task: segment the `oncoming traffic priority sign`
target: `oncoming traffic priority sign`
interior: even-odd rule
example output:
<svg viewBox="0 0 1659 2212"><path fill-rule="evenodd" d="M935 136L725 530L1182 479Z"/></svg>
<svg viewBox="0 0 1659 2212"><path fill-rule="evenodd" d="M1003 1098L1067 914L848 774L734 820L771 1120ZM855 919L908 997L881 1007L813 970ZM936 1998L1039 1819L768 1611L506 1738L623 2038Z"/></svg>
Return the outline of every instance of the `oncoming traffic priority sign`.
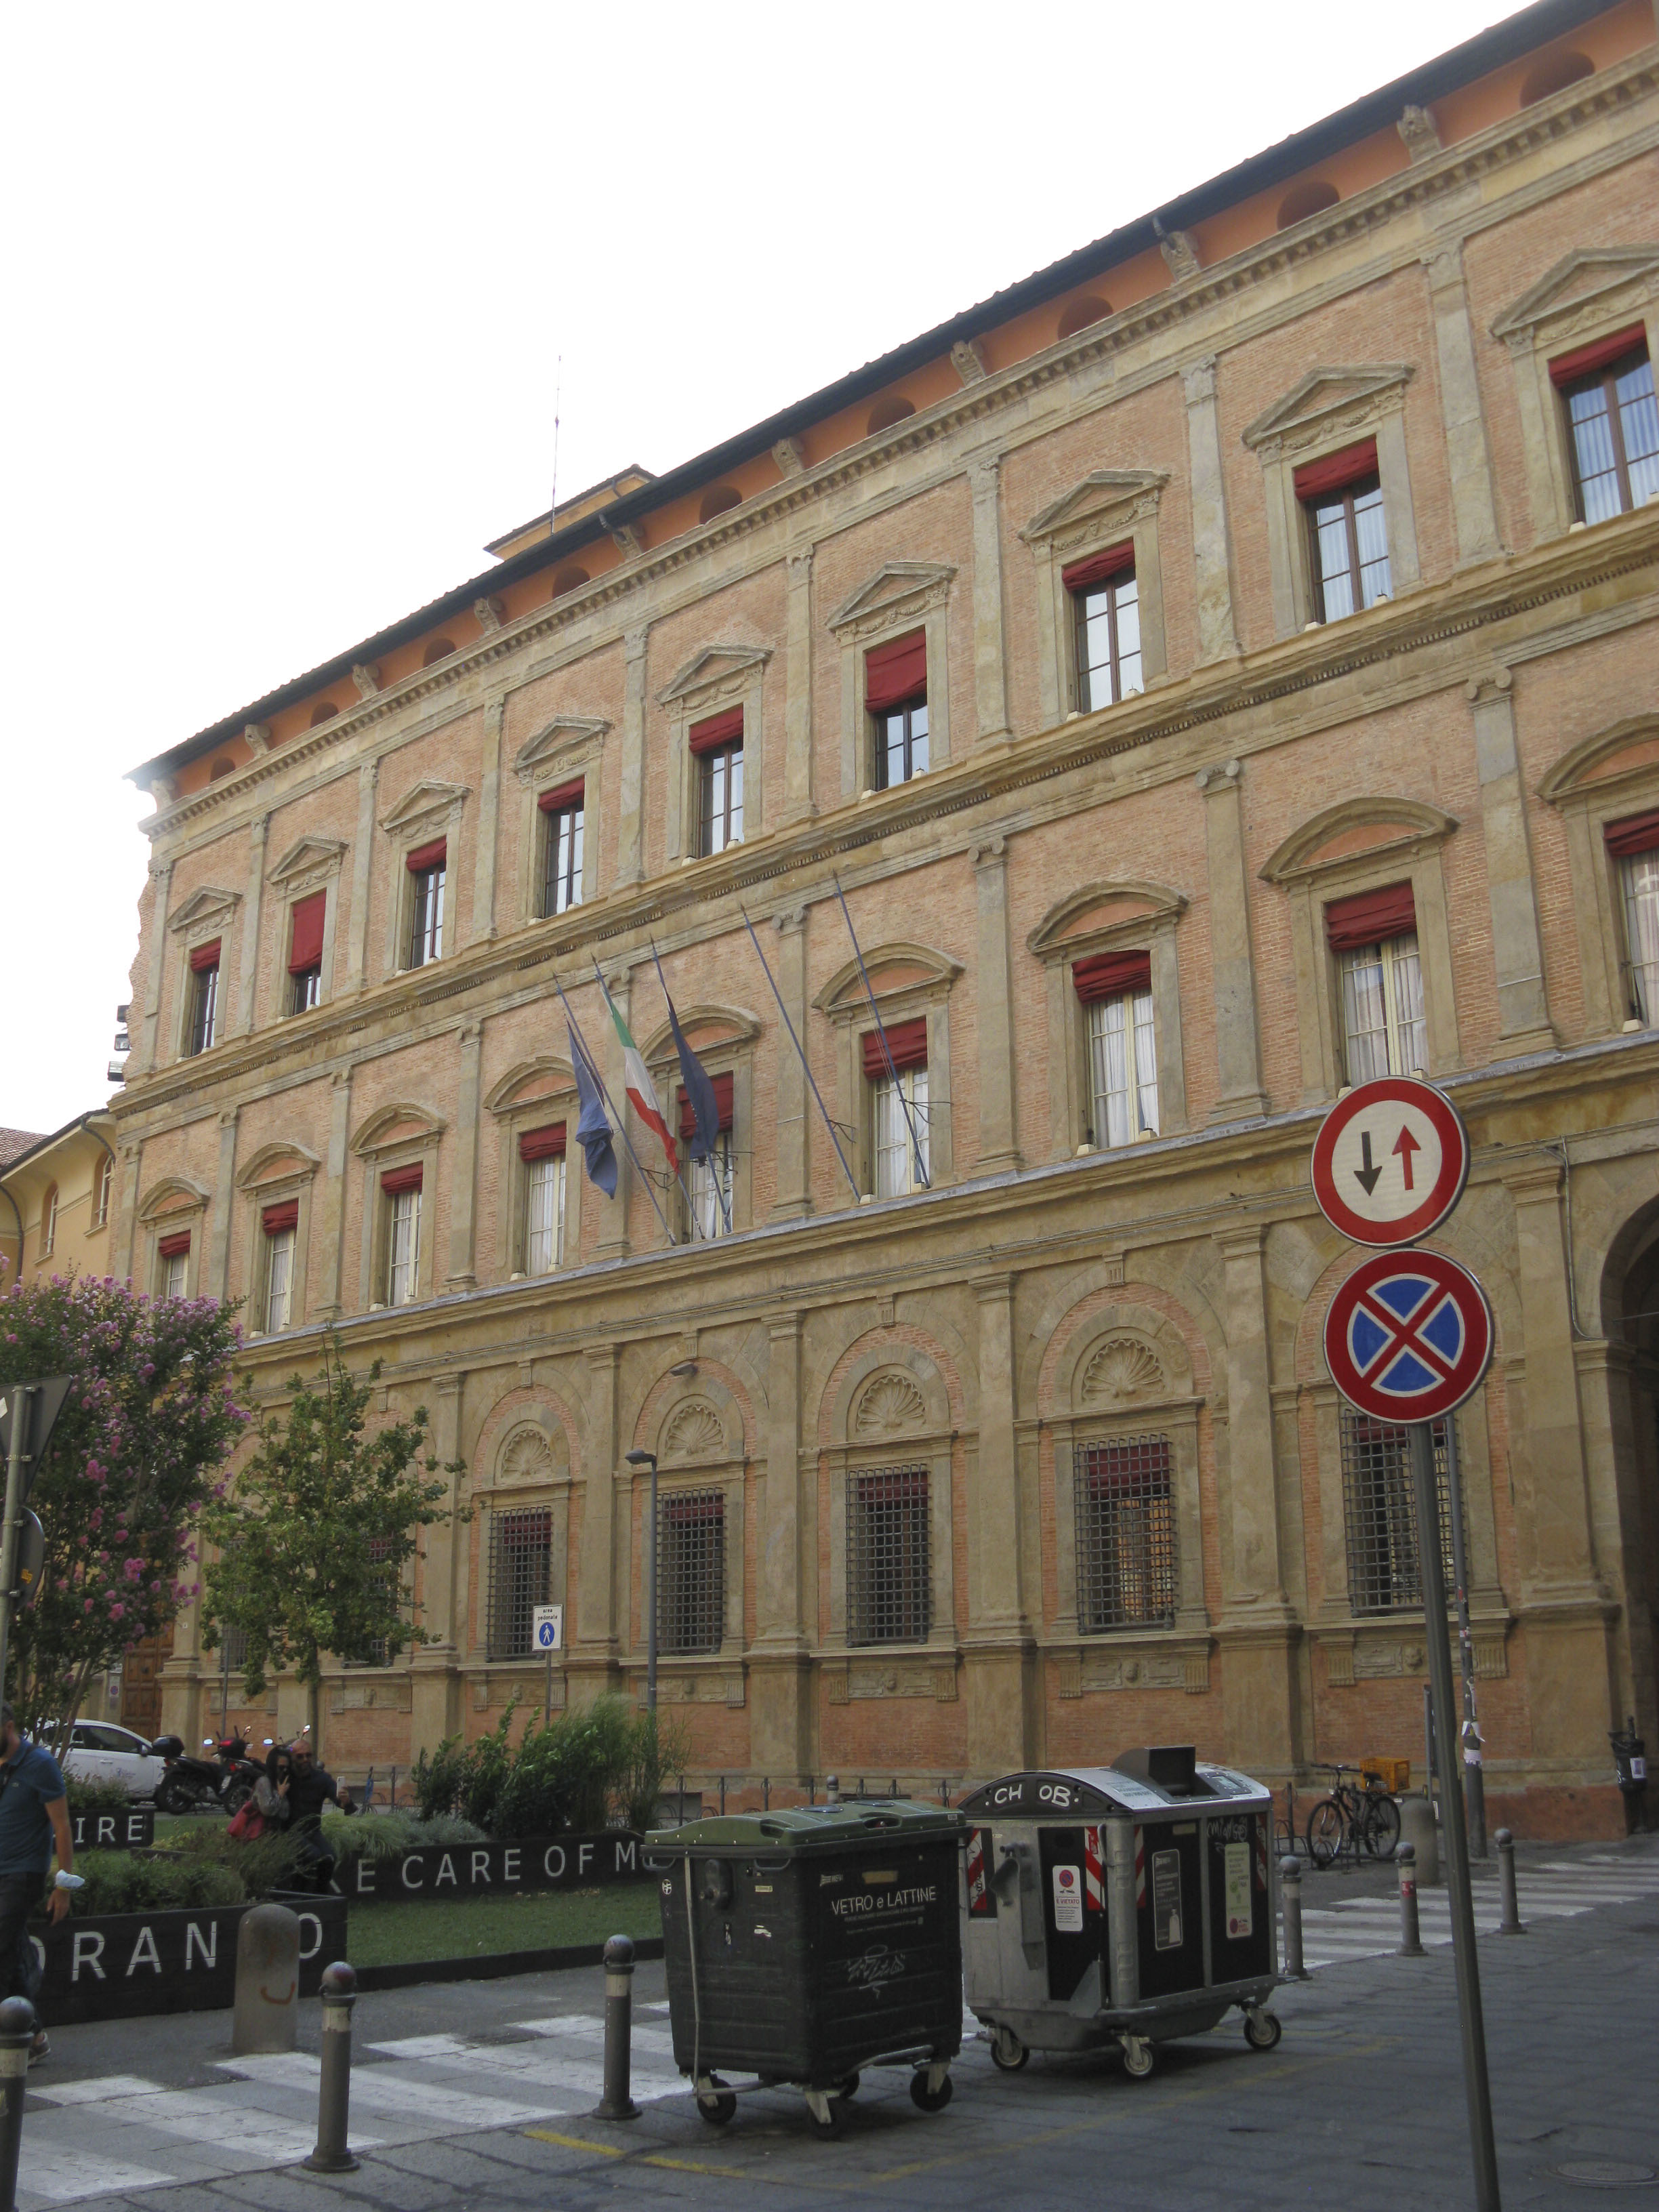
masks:
<svg viewBox="0 0 1659 2212"><path fill-rule="evenodd" d="M1327 1313L1323 1334L1328 1368L1340 1395L1361 1413L1388 1425L1437 1421L1457 1407L1480 1386L1491 1364L1495 1334L1490 1308L1478 1280L1457 1262L1435 1251L1402 1250L1369 1256L1340 1286Z"/></svg>
<svg viewBox="0 0 1659 2212"><path fill-rule="evenodd" d="M1398 1246L1416 1242L1431 1233L1455 1207L1468 1180L1470 1155L1467 1130L1457 1111L1437 1089L1415 1078L1389 1076L1360 1085L1336 1103L1321 1126L1312 1152L1312 1183L1317 1203L1334 1228L1357 1242L1373 1246Z"/></svg>

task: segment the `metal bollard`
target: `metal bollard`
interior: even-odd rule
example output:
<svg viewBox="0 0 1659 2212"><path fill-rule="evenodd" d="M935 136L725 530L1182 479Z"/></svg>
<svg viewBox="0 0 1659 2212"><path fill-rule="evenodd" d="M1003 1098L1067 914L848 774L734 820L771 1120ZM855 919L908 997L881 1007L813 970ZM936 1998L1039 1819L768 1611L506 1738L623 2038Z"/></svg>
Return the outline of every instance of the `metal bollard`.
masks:
<svg viewBox="0 0 1659 2212"><path fill-rule="evenodd" d="M1310 1978L1304 1965L1302 1914L1301 1867L1295 1856L1285 1856L1280 1862L1281 1899L1284 1929L1282 1974L1285 1979L1297 1980Z"/></svg>
<svg viewBox="0 0 1659 2212"><path fill-rule="evenodd" d="M631 1988L635 1966L633 1942L626 1935L613 1936L605 1945L605 1996L603 2097L592 2117L621 2122L640 2117L630 2094Z"/></svg>
<svg viewBox="0 0 1659 2212"><path fill-rule="evenodd" d="M20 2156L29 2047L38 2027L34 2008L27 1998L13 1996L0 2003L0 2082L3 2082L3 2107L0 2111L0 2212L15 2212L15 2187Z"/></svg>
<svg viewBox="0 0 1659 2212"><path fill-rule="evenodd" d="M1498 1830L1494 1839L1498 1856L1501 1917L1498 1933L1505 1936L1522 1935L1528 1931L1519 1917L1515 1856L1515 1842L1511 1832L1505 1828Z"/></svg>
<svg viewBox="0 0 1659 2212"><path fill-rule="evenodd" d="M326 1967L320 1979L323 2022L318 2138L314 2151L302 2162L308 2169L323 2172L342 2172L356 2170L360 2163L349 2149L348 2134L351 2047L351 2016L356 1997L356 1971L344 1961Z"/></svg>
<svg viewBox="0 0 1659 2212"><path fill-rule="evenodd" d="M1401 1923L1401 1937L1397 1954L1404 1958L1425 1956L1420 1937L1416 1872L1416 1855L1413 1846L1405 1842L1396 1847L1395 1858L1401 1870L1399 1878Z"/></svg>

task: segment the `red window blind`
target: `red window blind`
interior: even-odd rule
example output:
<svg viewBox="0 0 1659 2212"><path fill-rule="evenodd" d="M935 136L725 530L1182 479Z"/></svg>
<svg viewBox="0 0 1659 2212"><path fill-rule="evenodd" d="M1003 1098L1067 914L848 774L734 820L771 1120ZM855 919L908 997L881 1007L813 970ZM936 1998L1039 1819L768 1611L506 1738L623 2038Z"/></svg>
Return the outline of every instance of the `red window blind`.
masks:
<svg viewBox="0 0 1659 2212"><path fill-rule="evenodd" d="M567 1124L562 1121L520 1133L519 1139L519 1155L521 1161L527 1164L546 1158L562 1156L567 1150Z"/></svg>
<svg viewBox="0 0 1659 2212"><path fill-rule="evenodd" d="M1293 482L1296 497L1304 500L1346 489L1349 484L1378 473L1377 446L1374 436L1295 470Z"/></svg>
<svg viewBox="0 0 1659 2212"><path fill-rule="evenodd" d="M737 707L691 725L688 732L688 747L694 756L700 757L744 738L744 718L743 707Z"/></svg>
<svg viewBox="0 0 1659 2212"><path fill-rule="evenodd" d="M267 1206L262 1212L262 1225L267 1236L273 1237L297 1227L299 1208L297 1198Z"/></svg>
<svg viewBox="0 0 1659 2212"><path fill-rule="evenodd" d="M291 974L303 974L319 965L322 955L326 904L326 891L319 891L296 902L292 912L291 946L289 969Z"/></svg>
<svg viewBox="0 0 1659 2212"><path fill-rule="evenodd" d="M420 873L445 865L447 859L447 838L440 838L414 849L407 855L406 866L410 872Z"/></svg>
<svg viewBox="0 0 1659 2212"><path fill-rule="evenodd" d="M872 712L881 712L925 696L927 679L926 631L921 629L866 653L866 704Z"/></svg>
<svg viewBox="0 0 1659 2212"><path fill-rule="evenodd" d="M393 1196L405 1192L421 1190L423 1179L423 1163L415 1162L384 1171L380 1181L382 1192Z"/></svg>
<svg viewBox="0 0 1659 2212"><path fill-rule="evenodd" d="M538 810L545 813L553 813L583 805L585 779L578 778L542 793L538 799Z"/></svg>
<svg viewBox="0 0 1659 2212"><path fill-rule="evenodd" d="M1417 929L1412 884L1406 883L1331 902L1324 909L1328 944L1335 952L1356 950Z"/></svg>
<svg viewBox="0 0 1659 2212"><path fill-rule="evenodd" d="M189 966L192 972L199 973L217 968L220 963L222 939L216 940L193 947L189 955Z"/></svg>
<svg viewBox="0 0 1659 2212"><path fill-rule="evenodd" d="M1655 810L1606 824L1604 834L1607 848L1613 856L1626 857L1659 848L1659 810Z"/></svg>
<svg viewBox="0 0 1659 2212"><path fill-rule="evenodd" d="M1600 342L1575 350L1549 362L1550 380L1559 388L1605 368L1640 347L1645 349L1646 333L1644 325L1638 322Z"/></svg>
<svg viewBox="0 0 1659 2212"><path fill-rule="evenodd" d="M730 1071L712 1077L719 1116L718 1127L720 1131L728 1131L733 1127L733 1075ZM695 1110L685 1090L682 1087L678 1091L679 1133L682 1140L689 1144L696 1133Z"/></svg>
<svg viewBox="0 0 1659 2212"><path fill-rule="evenodd" d="M1064 567L1061 573L1062 586L1069 592L1082 591L1133 568L1134 550L1132 540L1108 549L1085 559Z"/></svg>
<svg viewBox="0 0 1659 2212"><path fill-rule="evenodd" d="M169 1258L187 1254L191 1249L191 1232L188 1230L167 1234L159 1239L157 1248L160 1257Z"/></svg>
<svg viewBox="0 0 1659 2212"><path fill-rule="evenodd" d="M1150 953L1145 951L1121 951L1097 956L1073 963L1073 979L1079 1000L1086 1006L1126 993L1150 991L1151 986Z"/></svg>
<svg viewBox="0 0 1659 2212"><path fill-rule="evenodd" d="M901 1073L908 1068L927 1066L927 1018L921 1017L907 1022L886 1026L887 1043L895 1071ZM862 1039L863 1073L867 1079L884 1080L888 1071L878 1031L866 1032Z"/></svg>

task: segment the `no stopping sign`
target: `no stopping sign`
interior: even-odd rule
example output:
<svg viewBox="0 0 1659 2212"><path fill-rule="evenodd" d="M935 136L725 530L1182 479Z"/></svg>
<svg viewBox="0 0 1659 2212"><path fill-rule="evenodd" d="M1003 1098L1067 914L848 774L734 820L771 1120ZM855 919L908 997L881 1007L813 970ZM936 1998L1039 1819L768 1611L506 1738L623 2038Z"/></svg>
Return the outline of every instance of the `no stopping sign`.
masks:
<svg viewBox="0 0 1659 2212"><path fill-rule="evenodd" d="M1478 1280L1458 1263L1438 1253L1413 1250L1376 1254L1364 1261L1340 1287L1328 1311L1322 1336L1328 1370L1339 1391L1359 1413L1389 1424L1437 1420L1453 1411L1479 1387L1492 1361L1494 1337L1492 1313Z"/></svg>

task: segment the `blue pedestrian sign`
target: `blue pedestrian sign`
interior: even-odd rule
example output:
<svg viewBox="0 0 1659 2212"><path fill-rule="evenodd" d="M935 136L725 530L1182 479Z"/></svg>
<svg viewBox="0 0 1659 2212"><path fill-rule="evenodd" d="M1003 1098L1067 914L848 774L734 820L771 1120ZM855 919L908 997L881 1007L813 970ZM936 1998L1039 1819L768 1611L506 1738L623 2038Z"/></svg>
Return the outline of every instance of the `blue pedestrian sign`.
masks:
<svg viewBox="0 0 1659 2212"><path fill-rule="evenodd" d="M534 1646L538 1654L550 1655L562 1650L563 1605L537 1606L532 1612L532 1632Z"/></svg>

